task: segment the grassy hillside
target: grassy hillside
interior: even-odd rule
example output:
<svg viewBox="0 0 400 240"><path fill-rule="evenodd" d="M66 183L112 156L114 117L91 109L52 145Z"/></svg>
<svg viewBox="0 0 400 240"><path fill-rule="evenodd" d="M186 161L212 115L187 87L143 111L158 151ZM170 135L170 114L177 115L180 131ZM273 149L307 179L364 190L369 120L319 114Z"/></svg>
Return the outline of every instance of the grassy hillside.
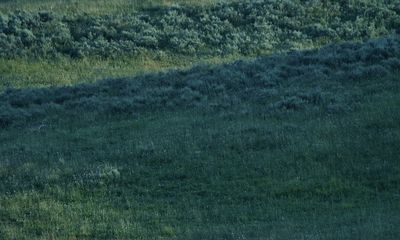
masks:
<svg viewBox="0 0 400 240"><path fill-rule="evenodd" d="M134 12L112 12L99 15L77 12L72 14L50 10L46 11L6 11L0 15L0 39L1 73L0 90L9 87L63 85L86 81L93 81L100 76L128 76L138 72L138 69L161 69L174 66L179 67L190 66L192 62L226 61L234 57L251 56L294 49L318 48L328 43L342 42L347 40L360 41L390 34L400 27L400 7L398 0L382 1L367 1L363 0L345 1L274 1L246 1L234 2L228 1L200 6L191 4L166 6L161 5L151 8L142 8ZM17 5L22 9L27 9L22 5ZM76 65L80 71L74 71ZM107 2L118 4L112 0ZM137 68L137 64L145 66ZM37 71L41 68L47 71Z"/></svg>
<svg viewBox="0 0 400 240"><path fill-rule="evenodd" d="M105 78L116 77L127 77L148 72L157 72L163 70L179 68L184 69L198 63L221 63L236 60L239 58L245 58L237 54L221 57L173 56L167 56L160 58L155 54L142 54L133 58L127 57L123 57L116 59L109 59L87 58L80 59L62 58L57 60L47 59L34 60L32 59L0 59L0 91L11 88L38 87L72 85L80 83L92 83Z"/></svg>
<svg viewBox="0 0 400 240"><path fill-rule="evenodd" d="M0 239L225 239L230 240L257 239L332 239L400 240L400 34L400 0L292 0L245 0L142 0L2 0L0 4Z"/></svg>
<svg viewBox="0 0 400 240"><path fill-rule="evenodd" d="M0 11L6 12L15 10L38 11L53 11L59 13L69 14L84 13L88 13L92 15L98 15L114 13L124 13L138 10L148 8L164 6L170 6L175 4L200 6L218 3L222 0L144 0L114 0L110 1L106 0L36 0L4 0L0 2ZM225 2L232 2L235 0L223 0Z"/></svg>
<svg viewBox="0 0 400 240"><path fill-rule="evenodd" d="M330 45L319 50L296 51L216 66L200 65L188 70L148 74L130 78L109 79L94 84L36 89L7 90L0 95L0 223L0 238L9 239L373 239L399 239L400 209L400 150L400 95L400 38L396 36L367 42Z"/></svg>

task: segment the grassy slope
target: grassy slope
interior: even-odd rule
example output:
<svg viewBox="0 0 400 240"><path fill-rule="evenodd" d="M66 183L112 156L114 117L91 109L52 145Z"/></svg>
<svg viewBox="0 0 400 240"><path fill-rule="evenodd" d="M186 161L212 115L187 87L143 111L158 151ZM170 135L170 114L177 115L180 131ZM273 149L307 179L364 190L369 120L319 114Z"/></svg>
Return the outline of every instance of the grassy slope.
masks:
<svg viewBox="0 0 400 240"><path fill-rule="evenodd" d="M35 0L7 0L0 2L0 12L7 12L17 10L36 11L41 10L52 11L65 14L88 13L93 15L97 15L115 13L128 12L150 7L169 6L173 4L202 5L219 2L219 0L142 0L114 0L112 1L104 0ZM231 2L235 0L227 0Z"/></svg>
<svg viewBox="0 0 400 240"><path fill-rule="evenodd" d="M106 77L130 77L137 74L160 71L178 68L182 69L187 68L195 64L204 63L214 64L232 61L243 57L235 55L220 57L170 56L163 57L161 58L154 54L143 54L131 58L125 57L114 59L109 59L89 58L79 59L63 58L55 60L43 59L36 60L32 59L0 59L0 91L10 88L43 87L56 86L69 86L81 83L92 83L98 80L104 79Z"/></svg>
<svg viewBox="0 0 400 240"><path fill-rule="evenodd" d="M379 47L370 49L370 44L325 49L321 52L293 53L287 57L274 56L250 62L238 62L231 65L247 74L255 74L251 69L263 70L263 63L275 62L264 66L266 73L274 66L291 74L279 80L276 85L260 85L260 91L270 89L269 94L262 102L240 101L232 105L217 105L177 107L173 111L161 106L136 114L111 114L107 116L95 114L97 110L77 112L73 115L64 113L50 114L43 118L18 122L1 130L0 141L0 223L0 237L23 239L94 239L327 239L395 239L399 239L400 209L399 199L400 179L399 147L400 143L399 78L397 64L383 76L355 77L353 61L368 73L375 64L382 64L389 58L399 58L397 50L389 53ZM148 75L146 81L156 89L175 81L178 88L194 78L225 83L229 94L237 94L238 99L252 85L227 72L228 66L219 66L208 71L203 67L183 72L172 72L167 75ZM322 102L330 95L341 101L331 107L319 102L297 103L292 106L289 100L285 108L271 109L269 104L298 92L320 87ZM316 71L321 64L332 67L325 76L315 72L296 79L296 71L311 65ZM117 98L124 89L110 88L110 94ZM17 91L5 98L19 102ZM82 97L78 86L70 92ZM217 72L221 72L221 79L210 80ZM232 89L230 85L245 84L245 87ZM347 53L349 63L339 63ZM102 89L101 84L92 89ZM139 77L129 81L140 81ZM334 74L343 71L341 75Z"/></svg>
<svg viewBox="0 0 400 240"><path fill-rule="evenodd" d="M40 105L28 106L26 117L0 130L0 239L372 239L400 239L400 209L400 164L399 160L400 128L398 60L393 69L369 74L371 62L330 68L328 73L312 72L304 78L280 77L276 83L267 81L265 86L248 85L228 91L237 102L232 105L224 104L227 99L222 97L218 103L207 101L198 105L166 109L163 105L154 107L148 98L150 111L121 114L99 110L104 102L93 102L100 108L92 110L78 108L65 113L61 104L44 116ZM106 76L124 76L176 66L186 67L199 59L187 57L158 59L150 54L136 59L103 60L93 59L75 60L65 59L55 62L47 60L0 60L1 86L45 86L89 81ZM97 1L95 6L89 1L71 1L61 4L57 4L52 10L69 13L84 7L90 14L101 14L136 8L124 5L125 1ZM180 88L179 79L185 72L170 72L165 75L151 75L147 78L133 78L128 81L152 80L149 84L156 92L164 87L165 79L176 81L172 86ZM50 8L46 1L20 1L0 2L0 11L10 11L17 7L35 11ZM224 76L223 68L217 67L213 73L221 78L212 80L212 73L189 70L189 76L215 81L238 83L242 76ZM265 65L265 74L276 71L297 73L299 69L289 61L277 66ZM323 103L303 102L297 94L317 90ZM27 90L8 96L19 102L36 96ZM118 96L120 89L111 87L105 97L106 103ZM97 84L98 97L110 82ZM372 54L372 65L386 56ZM217 57L203 60L215 63L226 61ZM9 116L0 109L0 120ZM328 103L331 96L338 101L333 104ZM342 71L346 73L335 77L330 75ZM255 98L257 101L245 101L240 98ZM357 71L360 65L366 65L366 69ZM69 90L79 92L80 85ZM8 102L3 99L0 103L0 108ZM29 118L37 111L39 117ZM212 86L211 90L218 90L220 86ZM313 67L318 70L318 60ZM173 1L162 1L167 5ZM184 94L180 98L192 97Z"/></svg>
<svg viewBox="0 0 400 240"><path fill-rule="evenodd" d="M184 68L190 66L194 63L219 63L239 58L239 56L207 57L174 56L172 55L161 58L155 54L149 53L137 56L114 59L87 58L78 60L69 58L51 59L26 59L22 58L10 59L0 59L0 91L10 87L14 88L71 85L84 82L91 82L108 77L114 77L131 76L138 73L158 71L170 68ZM220 2L219 0L203 0L199 1L187 0L115 0L111 1L105 0L86 0L82 1L66 0L38 0L34 1L18 0L13 1L4 1L0 2L0 12L6 13L18 10L30 11L34 12L39 11L49 11L61 14L80 14L87 13L91 15L116 14L127 13L151 7L167 7L174 4L191 5L208 5ZM224 1L227 2L235 2L232 0Z"/></svg>
<svg viewBox="0 0 400 240"><path fill-rule="evenodd" d="M399 94L386 92L369 97L359 110L347 115L337 116L323 116L305 111L289 114L283 118L266 117L254 115L244 116L233 115L228 119L211 114L200 114L196 111L152 114L135 119L96 121L92 118L53 120L45 129L25 128L2 131L1 161L0 174L2 181L0 203L1 222L0 233L4 239L80 239L84 238L143 239L246 239L376 239L382 236L394 240L399 238L399 175L400 114L396 109L400 102Z"/></svg>
<svg viewBox="0 0 400 240"><path fill-rule="evenodd" d="M280 50L295 49L301 49L320 46L328 42L335 42L346 39L359 40L365 38L376 37L389 33L399 25L398 15L399 9L395 7L396 0L389 0L390 4L383 4L378 1L371 1L355 0L349 5L329 0L328 5L313 3L312 8L304 7L301 1L294 2L293 6L287 2L280 7L267 5L264 10L254 7L251 14L245 18L245 25L237 24L237 18L225 14L224 6L218 11L221 19L228 18L231 23L227 26L234 25L236 30L223 31L219 32L228 40L236 38L248 30L251 34L257 27L261 32L249 37L261 36L261 39L270 39L268 24L279 26L272 33L280 35L278 39L272 38L273 46ZM87 56L83 59L72 59L63 55L59 58L49 60L39 56L33 58L12 56L0 58L0 91L8 87L36 87L58 85L67 85L84 82L93 82L100 78L118 76L130 76L139 72L161 70L172 67L186 67L199 62L224 62L245 56L250 57L256 55L235 51L231 52L237 56L218 54L218 46L210 46L211 55L186 56L194 54L176 54L177 49L171 50L171 45L161 46L169 50L159 54L158 50L150 49L140 54L122 58L118 55L111 60L105 56L101 59L95 56ZM49 1L10 1L0 3L0 8L7 16L12 10L21 9L30 10L34 16L42 5L53 13L73 15L72 13L82 16L82 12L60 8L50 9ZM90 16L108 14L112 17L117 11L108 4L128 4L128 1L66 1L65 7L81 4L80 9L85 12L89 12ZM196 30L198 26L195 16L192 20L191 7L183 9L187 25ZM22 29L29 30L29 22L17 27L18 31L14 34L6 33L5 43L13 42L6 36L18 39ZM158 12L147 11L151 19L163 19L162 11ZM238 13L246 15L248 4L244 2L242 7L231 13ZM172 1L155 2L151 1L156 6L169 6ZM19 43L15 46L11 44L13 50L30 50ZM256 21L253 15L258 16L257 21L269 23L266 25L253 26L252 22ZM49 25L44 25L33 31L38 37L42 34L34 31L42 31ZM221 22L216 25L215 21L208 24L205 29L217 26L221 27ZM241 45L242 50L254 45L249 42ZM217 1L195 1L200 4L210 4ZM262 12L267 9L273 14L259 14L258 9ZM277 50L275 49L265 50L259 49L263 53L269 53ZM194 1L178 1L192 6ZM49 35L55 37L54 31L50 31ZM232 37L228 34L239 30ZM110 42L118 43L119 39L115 39ZM55 4L61 1L50 1ZM224 45L225 41L216 45ZM46 49L41 45L38 49ZM231 9L227 3L226 9ZM297 6L303 6L299 11ZM80 45L78 37L76 44ZM148 4L148 0L141 3ZM129 7L122 7L130 11ZM129 5L135 3L129 1ZM160 25L158 20L156 26ZM133 27L124 30L134 29ZM208 33L208 30L201 34ZM78 20L77 25L81 24ZM51 41L48 39L43 42ZM92 44L91 40L87 43ZM236 5L232 5L234 9Z"/></svg>

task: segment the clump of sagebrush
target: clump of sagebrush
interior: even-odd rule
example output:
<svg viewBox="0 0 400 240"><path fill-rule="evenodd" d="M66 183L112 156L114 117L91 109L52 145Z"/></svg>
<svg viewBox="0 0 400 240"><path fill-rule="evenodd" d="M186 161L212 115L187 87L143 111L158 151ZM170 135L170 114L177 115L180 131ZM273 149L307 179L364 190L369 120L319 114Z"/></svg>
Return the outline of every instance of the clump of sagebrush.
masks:
<svg viewBox="0 0 400 240"><path fill-rule="evenodd" d="M0 57L46 57L69 56L75 58L91 56L110 58L125 55L131 56L143 51L166 52L195 55L257 54L271 51L320 46L327 43L345 40L360 40L389 34L400 27L400 17L396 0L384 1L371 1L367 4L362 0L355 0L350 4L346 1L327 0L322 4L318 1L274 1L268 0L223 2L208 6L183 6L175 5L165 8L153 9L149 11L144 10L130 14L122 14L94 16L85 14L65 16L50 12L33 12L17 11L6 14L0 14Z"/></svg>
<svg viewBox="0 0 400 240"><path fill-rule="evenodd" d="M13 107L8 104L0 104L0 127L4 127L10 125L12 122L26 118L29 115L26 111L16 108Z"/></svg>
<svg viewBox="0 0 400 240"><path fill-rule="evenodd" d="M358 83L376 79L381 82L383 78L395 75L399 73L400 41L397 35L391 37L360 43L347 43L328 46L318 50L298 51L261 57L247 61L238 61L217 66L205 65L199 65L187 70L173 70L165 72L141 75L131 78L108 79L92 84L84 84L68 87L39 88L23 89L10 89L0 94L0 106L4 109L1 113L0 120L2 126L6 126L16 121L54 112L76 113L89 112L96 113L100 116L129 115L136 114L147 111L197 107L216 110L229 108L242 103L254 103L264 108L284 111L301 110L308 107L317 107L332 113L348 109L345 102L352 102L351 96L345 96L341 86L351 82L351 86L356 88Z"/></svg>

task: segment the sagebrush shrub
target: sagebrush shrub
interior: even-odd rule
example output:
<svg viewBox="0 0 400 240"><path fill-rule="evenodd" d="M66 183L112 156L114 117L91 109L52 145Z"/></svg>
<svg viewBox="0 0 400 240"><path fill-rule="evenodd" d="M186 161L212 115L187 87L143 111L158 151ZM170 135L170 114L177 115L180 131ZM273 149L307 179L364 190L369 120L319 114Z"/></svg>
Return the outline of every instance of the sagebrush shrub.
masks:
<svg viewBox="0 0 400 240"><path fill-rule="evenodd" d="M152 11L146 11L122 15L110 15L92 16L85 14L64 16L49 12L30 12L18 11L0 16L0 33L7 35L1 37L1 55L9 57L56 57L63 54L72 57L98 56L106 58L124 55L133 56L142 50L153 51L162 51L184 54L208 55L245 54L253 55L267 52L320 46L326 43L344 40L359 40L388 34L399 27L400 17L396 10L397 5L393 2L383 3L376 1L367 5L361 0L357 0L350 4L345 1L336 1L330 0L323 4L318 1L276 1L263 0L259 1L222 2L208 7L182 6L173 6Z"/></svg>
<svg viewBox="0 0 400 240"><path fill-rule="evenodd" d="M400 39L395 36L385 39L379 39L371 42L361 43L348 43L336 45L330 45L319 50L298 51L261 57L247 61L243 60L217 66L205 65L198 65L188 70L172 70L164 72L141 75L130 78L106 79L93 84L82 84L66 87L19 89L9 89L0 94L0 104L2 108L2 127L13 123L13 122L56 112L63 112L71 114L78 114L82 112L89 112L96 113L100 116L109 116L126 114L130 115L148 111L186 107L197 107L219 111L248 102L258 104L263 108L284 111L295 111L314 106L328 112L339 112L347 108L349 102L357 102L357 98L352 98L343 95L345 91L340 90L340 86L350 81L370 81L381 80L388 76L396 76L399 70L400 54ZM385 49L391 49L387 55ZM371 62L372 57L375 61Z"/></svg>

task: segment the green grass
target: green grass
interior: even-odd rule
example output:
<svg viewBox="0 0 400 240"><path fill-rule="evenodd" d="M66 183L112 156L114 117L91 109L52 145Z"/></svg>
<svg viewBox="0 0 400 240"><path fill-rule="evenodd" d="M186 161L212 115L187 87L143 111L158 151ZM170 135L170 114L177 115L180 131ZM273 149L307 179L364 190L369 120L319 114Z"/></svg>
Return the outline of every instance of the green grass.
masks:
<svg viewBox="0 0 400 240"><path fill-rule="evenodd" d="M161 111L135 117L115 117L95 120L92 114L83 114L79 117L48 117L40 130L35 123L1 130L0 139L0 183L0 237L5 239L243 239L376 239L383 236L387 239L398 239L400 235L399 175L400 115L398 109L400 97L394 89L364 96L358 110L347 114L326 114L310 109L284 114L271 115L258 111L243 115L239 110L249 106L238 106L231 114L206 112L199 110Z"/></svg>
<svg viewBox="0 0 400 240"><path fill-rule="evenodd" d="M390 34L400 25L396 0L391 0L384 4L378 1L355 0L348 4L344 2L328 1L324 4L313 3L307 6L300 1L269 4L268 1L248 1L230 5L229 0L215 8L208 6L200 9L197 4L210 4L218 1L129 1L125 0L107 1L51 1L47 0L37 1L16 0L18 1L1 1L0 6L0 45L5 47L0 53L0 92L6 88L41 87L67 85L85 82L91 83L104 78L130 76L146 72L154 72L171 68L184 68L197 63L218 63L270 53L321 47L328 43L337 43L347 40L358 41ZM181 8L168 8L173 2L189 5ZM127 13L137 5L142 6L137 13ZM142 9L150 5L158 5L157 9ZM24 9L32 12L11 12L17 9ZM46 13L40 13L40 9L50 11ZM67 10L74 6L79 10Z"/></svg>
<svg viewBox="0 0 400 240"><path fill-rule="evenodd" d="M17 10L36 11L51 11L65 14L88 13L94 15L98 15L114 13L125 13L139 10L152 7L163 7L170 6L174 4L195 5L200 5L215 4L221 0L143 0L111 0L113 1L105 0L7 0L0 2L0 12L8 12ZM228 0L233 1L235 0Z"/></svg>
<svg viewBox="0 0 400 240"><path fill-rule="evenodd" d="M240 58L245 59L237 55L232 55L220 57L213 57L207 56L203 57L176 55L162 55L151 53L147 53L132 57L123 57L115 59L104 59L92 57L81 59L73 59L66 57L51 60L47 59L0 59L0 91L10 88L44 87L57 86L68 86L80 83L92 83L105 78L122 77L130 77L139 74L169 70L174 69L184 69L194 65L203 63L216 64L233 61Z"/></svg>
<svg viewBox="0 0 400 240"><path fill-rule="evenodd" d="M1 113L0 146L0 239L296 239L380 239L398 240L400 236L400 148L399 73L399 42L397 36L361 44L350 43L327 47L317 51L296 52L218 66L200 66L184 71L176 71L64 88L9 90L0 95L0 105L6 113ZM196 89L205 91L202 103L190 98ZM168 105L182 97L194 104ZM127 110L124 105L131 98L135 100ZM224 91L219 84L224 84L225 92L219 99L218 92Z"/></svg>
<svg viewBox="0 0 400 240"><path fill-rule="evenodd" d="M379 239L400 240L400 134L399 35L394 35L389 39L383 39L361 45L352 43L324 48L320 51L295 52L217 66L200 65L184 71L166 71L172 68L187 68L200 62L216 64L243 58L239 55L202 57L146 52L133 57L104 58L86 57L79 59L63 57L51 59L0 58L0 239L183 239L269 240L355 239L372 240ZM211 0L151 1L106 0L90 1L15 0L0 2L0 13L21 9L31 11L47 10L63 14L80 14L84 12L94 15L123 13L154 6L169 6L174 3L191 4L208 4L216 2ZM101 78L126 78L95 82ZM52 87L47 89L23 89L28 87ZM4 92L5 88L22 88Z"/></svg>

